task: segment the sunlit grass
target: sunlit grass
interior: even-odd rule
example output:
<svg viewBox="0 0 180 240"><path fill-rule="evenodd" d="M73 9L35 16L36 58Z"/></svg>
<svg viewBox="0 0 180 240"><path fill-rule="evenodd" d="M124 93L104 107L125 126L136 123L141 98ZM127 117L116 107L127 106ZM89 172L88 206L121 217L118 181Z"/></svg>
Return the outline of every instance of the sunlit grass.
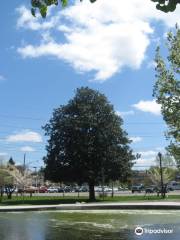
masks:
<svg viewBox="0 0 180 240"><path fill-rule="evenodd" d="M28 205L40 205L49 204L47 205L56 204L64 204L80 202L89 202L88 197L84 197L82 196L78 198L77 196L64 196L66 197L60 196L31 196L33 197L27 196L12 196L12 199L8 199L6 198L8 197L4 196L1 200L1 205L23 205L21 204ZM154 195L142 196L144 195L139 196L135 195L131 196L132 195L128 196L114 196L113 198L109 196L104 198L105 199L98 197L96 198L96 202L123 202L142 201L156 201L161 200L166 201L170 201L174 200L175 201L179 201L180 199L180 195L170 195L163 199L162 198Z"/></svg>

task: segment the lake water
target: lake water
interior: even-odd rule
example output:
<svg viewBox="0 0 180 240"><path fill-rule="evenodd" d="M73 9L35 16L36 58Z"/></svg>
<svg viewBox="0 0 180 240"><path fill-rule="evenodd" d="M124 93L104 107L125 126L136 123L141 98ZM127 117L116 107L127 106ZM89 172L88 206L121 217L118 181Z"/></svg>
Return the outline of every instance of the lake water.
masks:
<svg viewBox="0 0 180 240"><path fill-rule="evenodd" d="M55 211L6 213L0 213L0 240L136 240L140 239L145 240L180 240L180 211L172 211L138 210L98 210L94 211ZM135 235L135 229L137 226L141 227L144 233L141 235Z"/></svg>

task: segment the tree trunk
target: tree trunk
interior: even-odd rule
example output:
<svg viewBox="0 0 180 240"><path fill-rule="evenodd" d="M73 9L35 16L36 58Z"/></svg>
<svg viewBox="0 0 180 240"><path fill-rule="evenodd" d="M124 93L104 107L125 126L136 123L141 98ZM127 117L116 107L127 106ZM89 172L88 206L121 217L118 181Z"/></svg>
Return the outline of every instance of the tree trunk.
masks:
<svg viewBox="0 0 180 240"><path fill-rule="evenodd" d="M114 185L112 181L112 189L111 196L113 199L114 195Z"/></svg>
<svg viewBox="0 0 180 240"><path fill-rule="evenodd" d="M89 200L91 201L95 201L96 200L95 197L94 185L95 184L91 182L90 184L89 182Z"/></svg>
<svg viewBox="0 0 180 240"><path fill-rule="evenodd" d="M10 191L7 195L8 199L12 199L12 193Z"/></svg>
<svg viewBox="0 0 180 240"><path fill-rule="evenodd" d="M1 193L1 197L3 197L4 191L3 187L2 186L0 191Z"/></svg>

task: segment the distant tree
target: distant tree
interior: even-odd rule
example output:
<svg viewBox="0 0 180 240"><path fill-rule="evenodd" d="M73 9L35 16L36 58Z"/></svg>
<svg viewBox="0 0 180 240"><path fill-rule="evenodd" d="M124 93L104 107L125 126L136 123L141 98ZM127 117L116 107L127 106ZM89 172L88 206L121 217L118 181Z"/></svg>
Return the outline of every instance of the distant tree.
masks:
<svg viewBox="0 0 180 240"><path fill-rule="evenodd" d="M155 166L151 167L149 171L148 172L149 175L152 181L155 185L159 186L160 189L161 185L161 181L160 168L158 167L153 167ZM163 169L163 183L166 184L170 181L175 179L176 170L171 168L165 167Z"/></svg>
<svg viewBox="0 0 180 240"><path fill-rule="evenodd" d="M15 162L11 156L8 162L9 164L14 165L15 165Z"/></svg>
<svg viewBox="0 0 180 240"><path fill-rule="evenodd" d="M171 139L171 143L168 149L174 157L179 165L180 161L180 81L179 77L180 71L180 30L178 26L176 26L176 33L170 32L168 34L167 40L168 54L167 59L168 65L163 59L160 54L160 49L158 46L155 59L156 63L156 76L157 80L154 89L154 95L157 99L157 103L161 104L161 109L164 119L168 125L169 129L167 137Z"/></svg>
<svg viewBox="0 0 180 240"><path fill-rule="evenodd" d="M177 166L176 167L176 162L173 156L168 152L167 152L163 154L162 157L162 165L163 167L172 168L176 168ZM157 156L155 160L157 166L161 165L160 164L159 156Z"/></svg>
<svg viewBox="0 0 180 240"><path fill-rule="evenodd" d="M23 172L19 170L17 166L8 163L7 165L2 165L0 168L0 183L1 197L5 189L5 191L9 200L10 198L11 200L12 194L16 188L17 187L23 188L23 189L29 186L30 185L32 185L32 178L30 172L27 170L23 171Z"/></svg>
<svg viewBox="0 0 180 240"><path fill-rule="evenodd" d="M89 197L91 201L95 199L94 185L103 181L107 182L111 180L120 180L125 181L131 170L132 162L134 157L129 146L130 141L127 136L127 134L122 128L123 121L120 117L116 115L112 105L108 101L104 95L87 87L78 89L74 98L69 101L67 105L64 105L54 110L53 115L48 124L44 125L45 135L49 137L47 148L47 155L44 159L45 165L45 175L46 179L58 182L77 182L79 185L86 182L89 186Z"/></svg>
<svg viewBox="0 0 180 240"><path fill-rule="evenodd" d="M0 170L0 187L1 197L3 196L4 190L7 195L8 199L11 199L12 195L12 194L14 191L15 190L13 178L9 173L7 170L7 167L1 167Z"/></svg>
<svg viewBox="0 0 180 240"><path fill-rule="evenodd" d="M175 10L177 6L178 3L179 5L180 1L180 0L152 0L150 1L157 2L156 9L157 7L157 9L167 13L167 12L171 12L175 11Z"/></svg>
<svg viewBox="0 0 180 240"><path fill-rule="evenodd" d="M55 5L57 6L58 4L62 6L63 7L67 6L69 2L68 0L31 0L31 4L32 6L31 11L33 16L36 16L36 10L39 9L39 11L42 17L45 18L47 14L47 10L51 5ZM180 3L180 0L152 0L150 1L157 2L156 8L164 12L173 12L176 8L177 4ZM96 0L88 0L92 3L98 1ZM84 0L79 0L82 1ZM129 1L131 0L126 0Z"/></svg>
<svg viewBox="0 0 180 240"><path fill-rule="evenodd" d="M178 171L177 167L176 166L174 158L167 152L168 153L163 154L161 158L162 164L162 170L163 180L164 188L163 186L164 191L162 192L162 196L165 197L166 189L168 182L174 180ZM148 174L151 180L158 188L162 190L161 187L161 175L160 164L160 160L158 156L157 157L155 160L157 166L153 166L148 170Z"/></svg>

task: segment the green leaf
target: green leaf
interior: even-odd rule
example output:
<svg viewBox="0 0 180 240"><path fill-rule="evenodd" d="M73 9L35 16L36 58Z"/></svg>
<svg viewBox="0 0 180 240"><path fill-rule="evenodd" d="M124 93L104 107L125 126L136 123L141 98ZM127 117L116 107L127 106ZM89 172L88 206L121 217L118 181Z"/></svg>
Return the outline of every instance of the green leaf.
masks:
<svg viewBox="0 0 180 240"><path fill-rule="evenodd" d="M41 16L44 18L46 17L47 13L47 6L45 5L43 5L40 9Z"/></svg>
<svg viewBox="0 0 180 240"><path fill-rule="evenodd" d="M35 8L31 8L31 13L35 18L36 16L36 12Z"/></svg>
<svg viewBox="0 0 180 240"><path fill-rule="evenodd" d="M61 0L62 6L62 7L66 7L68 3L68 0Z"/></svg>
<svg viewBox="0 0 180 240"><path fill-rule="evenodd" d="M41 0L31 0L31 4L33 8L39 8L41 4L40 1Z"/></svg>

